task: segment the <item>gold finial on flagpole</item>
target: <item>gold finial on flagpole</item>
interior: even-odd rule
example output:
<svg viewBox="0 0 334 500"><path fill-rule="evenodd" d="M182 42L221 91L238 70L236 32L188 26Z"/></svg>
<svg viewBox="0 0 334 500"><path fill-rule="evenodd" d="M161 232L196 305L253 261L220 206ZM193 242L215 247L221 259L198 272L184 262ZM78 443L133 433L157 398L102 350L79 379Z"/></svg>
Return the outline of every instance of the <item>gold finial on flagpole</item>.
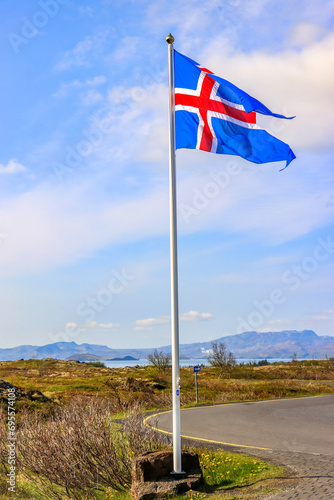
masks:
<svg viewBox="0 0 334 500"><path fill-rule="evenodd" d="M166 42L169 44L173 44L174 40L175 40L172 34L170 32L169 34L166 38Z"/></svg>

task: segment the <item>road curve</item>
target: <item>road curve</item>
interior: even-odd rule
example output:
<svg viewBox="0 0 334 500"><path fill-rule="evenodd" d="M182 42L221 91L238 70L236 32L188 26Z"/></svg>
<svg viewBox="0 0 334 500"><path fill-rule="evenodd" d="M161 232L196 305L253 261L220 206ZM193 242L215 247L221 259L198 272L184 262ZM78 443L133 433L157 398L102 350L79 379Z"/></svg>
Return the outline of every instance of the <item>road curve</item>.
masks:
<svg viewBox="0 0 334 500"><path fill-rule="evenodd" d="M191 408L181 410L181 431L182 437L213 442L223 445L246 448L307 453L334 456L334 395L323 396L225 404L213 406ZM146 422L150 425L154 425L158 430L168 433L172 433L172 413L169 411L146 418Z"/></svg>

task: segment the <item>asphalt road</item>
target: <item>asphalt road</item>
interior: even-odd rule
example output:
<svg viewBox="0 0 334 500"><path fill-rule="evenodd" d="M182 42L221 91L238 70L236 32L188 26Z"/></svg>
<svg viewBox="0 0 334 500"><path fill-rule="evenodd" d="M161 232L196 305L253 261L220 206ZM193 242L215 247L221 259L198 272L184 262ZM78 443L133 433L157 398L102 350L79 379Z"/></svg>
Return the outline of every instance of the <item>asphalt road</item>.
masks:
<svg viewBox="0 0 334 500"><path fill-rule="evenodd" d="M181 410L181 433L183 437L214 442L241 448L262 449L307 453L334 456L334 395L316 397L273 400L218 405L216 406L200 407ZM148 419L148 423L155 426L160 430L172 432L172 412L165 412Z"/></svg>

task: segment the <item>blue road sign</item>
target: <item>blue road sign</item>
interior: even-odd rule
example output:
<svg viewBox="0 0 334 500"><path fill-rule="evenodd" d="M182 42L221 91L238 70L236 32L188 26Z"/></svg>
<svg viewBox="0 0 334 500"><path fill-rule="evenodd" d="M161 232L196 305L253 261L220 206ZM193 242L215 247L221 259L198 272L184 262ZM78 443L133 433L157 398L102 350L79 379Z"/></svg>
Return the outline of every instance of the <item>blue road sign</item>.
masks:
<svg viewBox="0 0 334 500"><path fill-rule="evenodd" d="M194 373L200 372L201 370L201 366L194 366Z"/></svg>

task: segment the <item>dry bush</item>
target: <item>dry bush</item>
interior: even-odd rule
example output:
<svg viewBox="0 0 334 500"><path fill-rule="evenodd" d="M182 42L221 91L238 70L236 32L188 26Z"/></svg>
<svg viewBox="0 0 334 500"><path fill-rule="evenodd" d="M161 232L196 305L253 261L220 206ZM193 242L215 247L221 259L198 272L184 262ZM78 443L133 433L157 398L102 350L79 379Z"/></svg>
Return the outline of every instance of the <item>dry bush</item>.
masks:
<svg viewBox="0 0 334 500"><path fill-rule="evenodd" d="M106 383L110 390L109 395L115 406L115 413L127 411L135 406L139 406L143 409L158 408L171 408L172 404L172 394L171 390L167 390L151 389L155 385L147 386L147 381L137 380L129 376L126 380L121 379L117 381L113 380L108 380ZM194 401L194 389L185 388L181 390L181 405L185 405ZM154 383L163 385L167 384L166 379L161 377L155 377Z"/></svg>
<svg viewBox="0 0 334 500"><path fill-rule="evenodd" d="M158 371L159 372L164 373L168 371L170 369L172 356L169 354L163 353L162 351L158 352L156 349L153 354L149 354L147 357L148 362L155 367Z"/></svg>
<svg viewBox="0 0 334 500"><path fill-rule="evenodd" d="M308 380L333 380L334 376L334 363L330 360L305 360L301 361L296 361L292 363L276 364L256 368L257 377L262 377L268 379L285 379Z"/></svg>
<svg viewBox="0 0 334 500"><path fill-rule="evenodd" d="M145 451L152 451L168 447L170 445L171 441L170 437L165 434L158 433L148 426L143 426L143 420L145 415L141 412L140 406L133 407L121 424L121 430L124 436L126 436L129 448L134 457ZM153 421L153 427L155 427L155 423Z"/></svg>
<svg viewBox="0 0 334 500"><path fill-rule="evenodd" d="M228 351L225 343L221 342L211 342L211 353L208 359L211 366L217 368L219 371L219 375L222 379L225 376L230 377L233 369L236 365L236 359L231 351Z"/></svg>
<svg viewBox="0 0 334 500"><path fill-rule="evenodd" d="M98 398L76 398L56 412L54 416L44 423L39 419L38 414L33 416L27 413L22 417L20 430L18 434L19 466L24 475L30 479L33 472L34 478L48 494L48 498L64 498L55 485L63 487L68 497L77 499L94 497L94 489L110 488L120 490L131 481L132 460L138 453L164 446L157 439L152 431L143 426L138 410L132 411L125 423L118 426L112 420L111 415L114 409L109 400Z"/></svg>
<svg viewBox="0 0 334 500"><path fill-rule="evenodd" d="M0 407L0 496L4 495L3 498L7 498L5 496L8 492L7 487L8 489L7 476L5 476L9 473L8 458L8 436L6 428L7 412L2 404Z"/></svg>
<svg viewBox="0 0 334 500"><path fill-rule="evenodd" d="M160 409L165 408L172 408L172 395L171 391L161 391L151 395L149 401L151 403L144 406L148 407L152 406ZM180 398L180 402L181 406L194 402L195 397L194 393L194 389L190 390L187 388L181 389ZM147 399L146 402L147 403Z"/></svg>
<svg viewBox="0 0 334 500"><path fill-rule="evenodd" d="M7 442L8 436L6 428L6 421L7 413L4 409L2 405L0 408L0 470L3 469L5 473L8 473L8 450L7 446L8 442L8 440Z"/></svg>
<svg viewBox="0 0 334 500"><path fill-rule="evenodd" d="M131 377L126 378L128 379L115 381L116 380L108 380L106 383L110 390L109 396L115 407L114 413L127 411L132 408L139 406L142 408L150 408L156 405L156 395L153 390L145 386L145 384Z"/></svg>

